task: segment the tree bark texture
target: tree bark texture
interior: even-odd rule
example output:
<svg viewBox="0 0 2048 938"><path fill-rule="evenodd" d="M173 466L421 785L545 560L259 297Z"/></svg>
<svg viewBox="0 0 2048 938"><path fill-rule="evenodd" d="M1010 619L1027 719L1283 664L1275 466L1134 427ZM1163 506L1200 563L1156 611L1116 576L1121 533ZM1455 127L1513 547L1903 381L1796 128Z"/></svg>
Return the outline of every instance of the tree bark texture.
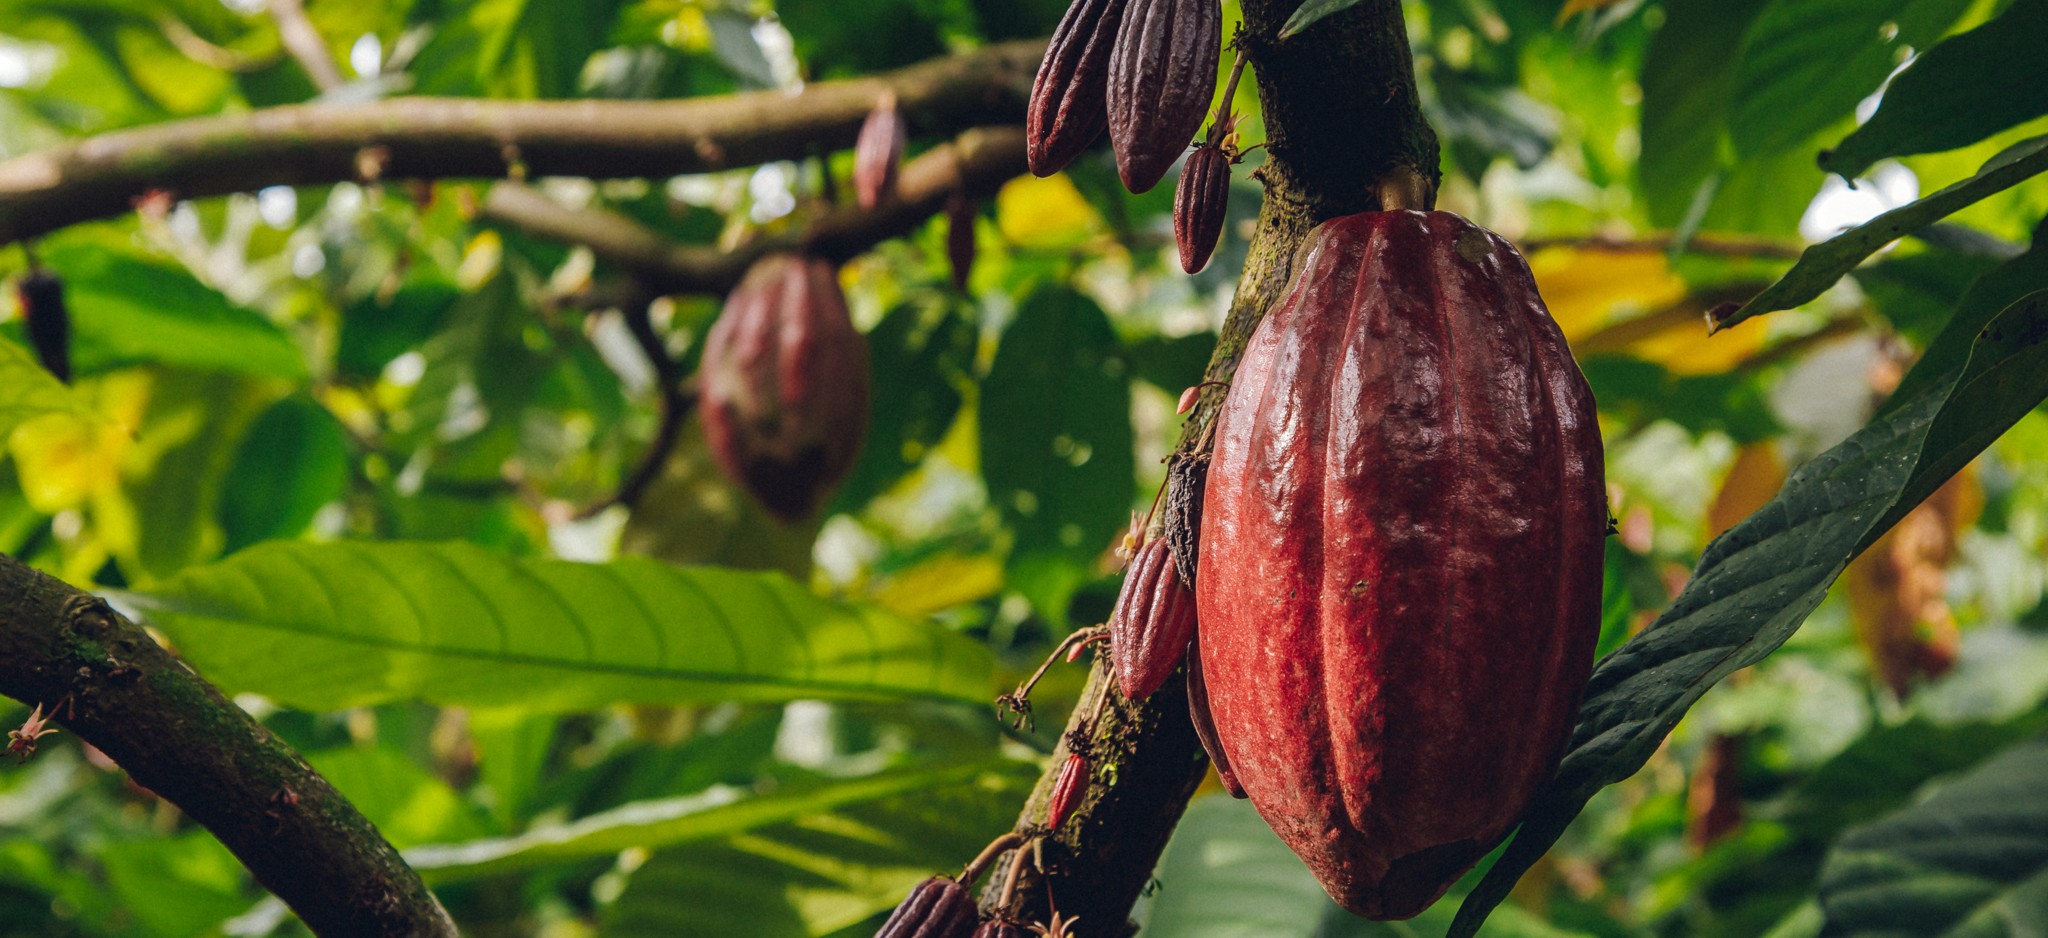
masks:
<svg viewBox="0 0 2048 938"><path fill-rule="evenodd" d="M1186 425L1175 458L1204 458L1205 436L1251 333L1291 280L1296 250L1314 226L1329 218L1379 208L1379 185L1390 176L1412 172L1433 190L1439 177L1437 140L1422 114L1400 0L1366 0L1283 41L1277 33L1303 0L1243 0L1244 30L1239 36L1257 80L1269 155L1254 177L1264 185L1264 200L1244 271L1205 376L1211 381ZM1189 721L1184 682L1179 675L1142 703L1124 699L1099 657L1067 732L1019 819L1018 831L1046 833L1038 854L1047 869L1041 877L1029 850L1013 854L988 880L1000 884L1008 865L1022 855L1028 864L1020 879L1018 910L1025 920L1049 921L1048 894L1063 918L1080 918L1073 935L1106 938L1131 934L1130 914L1208 764ZM1085 738L1098 767L1088 794L1071 819L1057 831L1043 832L1046 805L1072 737ZM1092 700L1102 700L1098 721L1085 726ZM997 889L984 888L983 908L994 908Z"/></svg>
<svg viewBox="0 0 2048 938"><path fill-rule="evenodd" d="M255 877L323 938L453 938L458 931L438 902L375 827L294 751L104 602L0 554L0 694L41 705L45 714L122 766L136 782L173 804L209 830L243 862Z"/></svg>
<svg viewBox="0 0 2048 938"><path fill-rule="evenodd" d="M272 185L324 185L348 180L561 175L612 178L699 173L804 157L818 150L850 148L864 119L884 92L894 90L912 134L948 134L979 125L1020 122L1044 43L1023 40L870 77L812 84L796 94L772 91L675 101L497 101L474 99L400 98L364 104L288 106L113 132L0 162L0 244L31 238L79 222L119 216L152 190L190 198L249 191Z"/></svg>

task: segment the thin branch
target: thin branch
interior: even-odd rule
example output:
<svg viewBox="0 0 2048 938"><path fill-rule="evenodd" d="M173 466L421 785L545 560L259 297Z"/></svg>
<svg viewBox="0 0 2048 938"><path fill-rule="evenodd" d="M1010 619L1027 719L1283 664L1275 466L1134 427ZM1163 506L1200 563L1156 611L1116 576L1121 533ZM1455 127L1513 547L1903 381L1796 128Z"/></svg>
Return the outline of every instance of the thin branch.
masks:
<svg viewBox="0 0 2048 938"><path fill-rule="evenodd" d="M1734 257L1748 257L1772 259L1796 259L1802 250L1799 245L1766 238L1710 235L1694 235L1684 245L1684 253ZM1669 252L1675 241L1669 233L1638 237L1619 237L1602 235L1529 240L1522 243L1523 253L1531 255L1548 248L1570 248L1588 251L1611 252Z"/></svg>
<svg viewBox="0 0 2048 938"><path fill-rule="evenodd" d="M943 210L957 191L973 199L986 196L1026 170L1024 136L1017 128L976 128L904 165L895 196L870 210L844 205L795 233L762 237L730 250L677 244L625 216L608 211L566 209L532 187L509 182L495 185L480 210L481 217L514 227L531 236L588 246L599 259L627 270L657 293L722 294L738 283L750 266L763 255L777 251L799 250L843 263L884 241L912 232L927 219Z"/></svg>
<svg viewBox="0 0 2048 938"><path fill-rule="evenodd" d="M353 105L315 104L263 109L244 114L198 118L110 133L0 162L0 244L86 221L123 215L137 198L155 189L193 198L247 191L273 185L318 185L358 179L363 151L375 152L381 180L504 176L515 163L532 176L642 177L704 172L806 156L815 146L850 147L874 101L885 90L894 90L914 134L943 134L982 124L1020 120L1043 44L1028 41L996 45L968 55L945 57L878 76L811 84L798 94L770 91L672 101L497 101L408 97Z"/></svg>
<svg viewBox="0 0 2048 938"><path fill-rule="evenodd" d="M1292 274L1293 255L1314 225L1333 217L1377 208L1383 179L1412 179L1427 193L1439 178L1437 138L1421 114L1400 0L1364 0L1284 42L1276 38L1280 26L1300 5L1300 0L1243 0L1245 28L1239 40L1255 68L1270 156L1255 176L1265 184L1265 200L1231 310L1210 361L1200 402L1184 426L1178 453L1184 459L1200 451L1245 344L1268 308L1278 300ZM1099 658L1059 747L1019 818L1018 830L1033 830L1045 811L1070 739L1089 714L1100 709L1087 737L1108 766L1069 822L1040 841L1047 870L1023 869L1021 913L1037 921L1049 921L1048 895L1066 917L1079 916L1078 936L1123 936L1129 933L1127 918L1208 764L1191 727L1181 674L1141 703L1129 701L1113 689ZM1000 897L990 890L981 896L989 912Z"/></svg>
<svg viewBox="0 0 2048 938"><path fill-rule="evenodd" d="M281 44L299 63L319 90L325 92L342 85L345 81L338 64L323 38L306 13L302 0L269 0L269 12L278 29Z"/></svg>
<svg viewBox="0 0 2048 938"><path fill-rule="evenodd" d="M637 463L613 495L580 509L576 517L588 518L614 505L635 507L646 490L659 476L680 435L681 428L698 401L695 392L684 388L680 369L652 323L650 299L641 297L624 305L621 311L630 333L655 373L659 391L659 422L656 434Z"/></svg>
<svg viewBox="0 0 2048 938"><path fill-rule="evenodd" d="M134 779L206 827L317 934L331 938L454 938L457 929L431 893L371 824L293 750L102 601L0 554L0 693L62 715L64 727L120 764Z"/></svg>

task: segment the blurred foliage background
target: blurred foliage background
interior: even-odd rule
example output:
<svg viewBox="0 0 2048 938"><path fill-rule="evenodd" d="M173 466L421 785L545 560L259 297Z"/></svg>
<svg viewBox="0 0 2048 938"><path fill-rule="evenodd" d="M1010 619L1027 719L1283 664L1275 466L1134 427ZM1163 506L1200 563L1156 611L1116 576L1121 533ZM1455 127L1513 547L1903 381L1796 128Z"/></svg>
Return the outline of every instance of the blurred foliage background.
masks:
<svg viewBox="0 0 2048 938"><path fill-rule="evenodd" d="M1170 244L1171 188L1125 194L1104 149L1055 178L1014 180L976 214L977 263L965 292L950 287L943 218L848 265L842 274L877 380L861 462L818 523L781 527L712 469L694 422L637 510L576 511L612 493L656 431L654 380L617 311L589 300L620 275L583 248L536 240L475 212L490 183L338 184L160 205L44 237L35 250L69 285L77 382L63 406L0 392L0 550L116 596L334 781L420 868L470 935L867 935L914 881L957 866L1012 822L1084 674L1058 667L1038 692L1038 730L1006 732L989 705L1072 629L1105 619L1116 592L1107 548L1161 483L1180 390L1198 380L1242 263L1259 190L1240 170L1222 250L1202 275L1181 275ZM1986 55L2038 62L2040 33L1978 26L2043 4L2014 0L1409 0L1407 12L1428 114L1445 141L1442 204L1520 242L1599 399L1618 534L1609 544L1604 653L1667 607L1708 540L1765 502L1794 468L1869 421L1972 287L2008 298L2048 286L2035 228L2048 213L2048 183L2038 178L1984 199L1885 251L1816 301L1706 337L1701 314L1768 286L1807 244L1968 176L2005 147L2048 130L2035 111L1966 147L1878 161L1851 187L1815 162L1875 111L1887 76L1948 36L2006 43ZM1978 793L2048 818L2036 733L2048 719L2048 418L2036 410L1863 555L1783 650L1710 692L1641 773L1601 794L1483 932L1498 936L1819 935L1827 889L1849 896L1929 806ZM414 94L515 98L698 97L865 73L1052 30L1062 0L311 0L305 7L347 80L321 93L285 49L261 0L0 0L0 157L125 127L315 100L364 101ZM90 750L56 735L30 763L0 771L0 934L53 936L302 934L216 843ZM1158 936L1441 935L1452 904L1407 924L1366 924L1335 909L1251 811L1209 787L1192 804L1139 915ZM680 242L728 244L802 221L851 163L840 155L665 181L538 181L561 204L614 209ZM1951 912L1911 934L2026 934L2048 925L2037 887L2048 861L2035 827L2010 877L1959 878L1897 861L1893 889L1953 890ZM686 370L721 298L675 295L655 304L655 323ZM35 377L17 316L0 324L0 389ZM1247 143L1262 139L1250 81L1237 95ZM1878 934L1884 918L1849 916L1829 934ZM23 252L4 249L0 277L23 276ZM1980 846L2024 823L1978 828Z"/></svg>

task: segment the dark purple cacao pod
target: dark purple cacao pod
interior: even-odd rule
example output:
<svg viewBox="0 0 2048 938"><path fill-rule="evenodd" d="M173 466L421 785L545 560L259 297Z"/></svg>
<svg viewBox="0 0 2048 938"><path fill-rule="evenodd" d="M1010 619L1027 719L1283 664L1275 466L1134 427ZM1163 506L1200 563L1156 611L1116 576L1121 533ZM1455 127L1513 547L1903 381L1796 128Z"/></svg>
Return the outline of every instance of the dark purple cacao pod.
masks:
<svg viewBox="0 0 2048 938"><path fill-rule="evenodd" d="M949 201L947 211L948 234L947 239L947 250L952 283L956 290L966 291L977 254L977 246L975 224L978 213L973 202L963 195L955 194Z"/></svg>
<svg viewBox="0 0 2048 938"><path fill-rule="evenodd" d="M865 120L856 143L853 178L858 204L865 209L872 209L894 194L906 143L906 131L904 119L893 92L886 92Z"/></svg>
<svg viewBox="0 0 2048 938"><path fill-rule="evenodd" d="M1047 827L1057 830L1078 806L1088 786L1090 774L1089 760L1081 754L1070 752L1057 777L1047 807Z"/></svg>
<svg viewBox="0 0 2048 938"><path fill-rule="evenodd" d="M1237 779L1218 737L1209 706L1209 701L1200 665L1199 638L1189 644L1187 652L1188 663L1186 683L1191 721L1205 752L1209 757L1223 787L1233 798L1244 799L1248 796Z"/></svg>
<svg viewBox="0 0 2048 938"><path fill-rule="evenodd" d="M977 907L965 886L949 878L940 876L927 879L916 886L876 934L875 938L970 938L978 919Z"/></svg>
<svg viewBox="0 0 2048 938"><path fill-rule="evenodd" d="M1162 518L1162 538L1168 545L1181 580L1192 586L1198 569L1200 520L1206 479L1207 461L1206 457L1187 454L1176 454L1169 464Z"/></svg>
<svg viewBox="0 0 2048 938"><path fill-rule="evenodd" d="M1150 191L1188 148L1200 125L1214 92L1221 45L1221 14L1218 0L1129 0L1111 57L1107 97L1109 130L1123 184L1134 193Z"/></svg>
<svg viewBox="0 0 2048 938"><path fill-rule="evenodd" d="M1591 394L1519 253L1501 237L1443 212L1390 211L1336 218L1312 232L1290 290L1258 327L1243 356L1221 415L1203 504L1198 595L1201 667L1218 738L1250 800L1342 906L1372 919L1401 919L1420 913L1504 836L1554 770L1585 686L1598 633L1606 514L1601 443Z"/></svg>
<svg viewBox="0 0 2048 938"><path fill-rule="evenodd" d="M69 355L70 335L70 321L61 278L37 269L25 276L17 285L17 296L25 322L28 338L44 367L60 380L69 383L71 376Z"/></svg>
<svg viewBox="0 0 2048 938"><path fill-rule="evenodd" d="M1061 170L1088 148L1107 126L1107 93L1111 57L1127 0L1074 0L1057 26L1035 80L1026 116L1028 166L1035 175L1045 178Z"/></svg>
<svg viewBox="0 0 2048 938"><path fill-rule="evenodd" d="M1029 938L1029 934L1022 926L1004 919L992 919L982 923L973 933L972 938Z"/></svg>
<svg viewBox="0 0 2048 938"><path fill-rule="evenodd" d="M1120 690L1131 700L1142 700L1158 689L1180 663L1197 622L1194 595L1181 579L1166 539L1153 539L1141 547L1128 569L1110 621L1111 651Z"/></svg>
<svg viewBox="0 0 2048 938"><path fill-rule="evenodd" d="M1184 166L1177 186L1174 210L1174 227L1181 265L1186 273L1193 274L1205 267L1218 243L1226 218L1232 160L1222 148L1205 144L1197 147L1190 155Z"/></svg>
<svg viewBox="0 0 2048 938"><path fill-rule="evenodd" d="M759 260L729 296L721 316L707 335L701 365L699 403L708 444L717 463L778 517L793 522L807 518L854 463L867 420L868 376L864 340L852 324L832 264L819 259L776 253Z"/></svg>

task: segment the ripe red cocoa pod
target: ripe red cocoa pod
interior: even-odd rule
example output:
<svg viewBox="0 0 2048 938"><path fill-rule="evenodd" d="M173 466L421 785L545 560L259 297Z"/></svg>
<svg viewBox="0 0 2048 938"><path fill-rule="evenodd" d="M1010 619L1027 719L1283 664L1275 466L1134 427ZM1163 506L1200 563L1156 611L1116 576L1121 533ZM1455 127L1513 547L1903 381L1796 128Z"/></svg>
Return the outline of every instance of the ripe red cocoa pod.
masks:
<svg viewBox="0 0 2048 938"><path fill-rule="evenodd" d="M974 203L963 195L956 193L949 201L947 211L948 234L947 239L947 250L952 283L956 290L966 291L973 266L977 257L977 246L975 224L978 213Z"/></svg>
<svg viewBox="0 0 2048 938"><path fill-rule="evenodd" d="M1129 0L1111 57L1107 97L1109 130L1123 184L1134 193L1150 191L1187 149L1200 126L1213 93L1221 47L1221 12L1218 0Z"/></svg>
<svg viewBox="0 0 2048 938"><path fill-rule="evenodd" d="M1336 218L1311 233L1294 282L1248 343L1219 420L1202 511L1198 595L1201 667L1218 738L1250 800L1342 906L1372 919L1404 919L1420 912L1504 836L1554 770L1584 690L1597 637L1606 510L1601 445L1592 397L1520 254L1505 240L1447 212L1391 211Z"/></svg>
<svg viewBox="0 0 2048 938"><path fill-rule="evenodd" d="M1090 765L1086 756L1070 752L1057 777L1047 807L1047 826L1055 830L1061 827L1079 804L1088 787L1090 776Z"/></svg>
<svg viewBox="0 0 2048 938"><path fill-rule="evenodd" d="M69 382L71 378L69 349L70 345L70 319L65 299L63 281L55 275L39 269L26 275L17 285L17 295L29 340L45 368L61 381Z"/></svg>
<svg viewBox="0 0 2048 938"><path fill-rule="evenodd" d="M1204 144L1193 150L1184 166L1177 186L1174 210L1174 227L1181 265L1186 273L1193 274L1205 267L1218 243L1226 218L1232 159L1222 147Z"/></svg>
<svg viewBox="0 0 2048 938"><path fill-rule="evenodd" d="M1110 623L1112 657L1120 690L1131 700L1142 700L1158 689L1180 663L1197 622L1194 595L1181 578L1167 541L1155 538L1142 546L1128 569Z"/></svg>
<svg viewBox="0 0 2048 938"><path fill-rule="evenodd" d="M1199 741L1209 757L1223 787L1233 798L1244 799L1248 796L1237 779L1219 739L1211 712L1200 660L1199 643L1199 637L1190 643L1187 652L1188 665L1186 683L1191 720Z"/></svg>
<svg viewBox="0 0 2048 938"><path fill-rule="evenodd" d="M757 262L727 299L724 310L705 340L700 377L700 407L707 443L717 463L774 514L792 523L808 517L853 464L865 429L869 381L864 340L852 324L832 264L820 259L773 253Z"/></svg>
<svg viewBox="0 0 2048 938"><path fill-rule="evenodd" d="M962 883L940 875L919 883L895 910L876 934L875 938L970 938L977 924L978 914L974 901Z"/></svg>
<svg viewBox="0 0 2048 938"><path fill-rule="evenodd" d="M865 209L872 209L894 194L906 143L906 126L894 92L885 92L864 122L856 143L853 178L858 204Z"/></svg>
<svg viewBox="0 0 2048 938"><path fill-rule="evenodd" d="M1058 25L1036 76L1026 116L1028 166L1035 175L1045 178L1061 170L1088 148L1107 126L1107 94L1111 57L1127 0L1074 0Z"/></svg>

